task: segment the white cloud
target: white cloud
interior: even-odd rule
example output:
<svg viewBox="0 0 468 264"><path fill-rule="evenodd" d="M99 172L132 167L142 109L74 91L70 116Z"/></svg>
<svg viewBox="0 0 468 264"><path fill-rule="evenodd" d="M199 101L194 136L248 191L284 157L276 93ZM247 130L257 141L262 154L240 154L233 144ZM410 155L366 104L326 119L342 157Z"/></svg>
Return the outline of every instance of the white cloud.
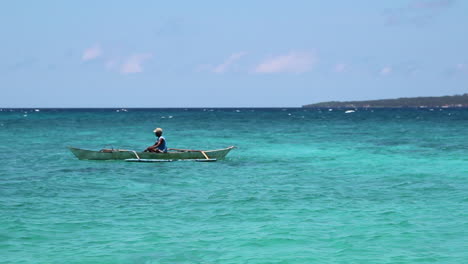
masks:
<svg viewBox="0 0 468 264"><path fill-rule="evenodd" d="M95 59L101 56L102 52L101 48L99 44L95 44L95 45L83 51L82 58L83 61L87 61Z"/></svg>
<svg viewBox="0 0 468 264"><path fill-rule="evenodd" d="M136 73L143 72L143 63L147 60L153 57L153 53L143 53L141 54L135 54L127 58L123 63L120 68L120 72L124 74Z"/></svg>
<svg viewBox="0 0 468 264"><path fill-rule="evenodd" d="M347 66L347 65L343 63L339 63L335 65L334 70L336 72L341 73L346 71L348 67Z"/></svg>
<svg viewBox="0 0 468 264"><path fill-rule="evenodd" d="M290 52L289 54L277 56L266 60L257 65L254 70L255 73L303 73L311 70L314 65L318 61L315 55L311 53L307 52Z"/></svg>
<svg viewBox="0 0 468 264"><path fill-rule="evenodd" d="M393 69L393 68L389 66L385 66L385 67L381 69L380 74L383 75L388 75L392 73Z"/></svg>
<svg viewBox="0 0 468 264"><path fill-rule="evenodd" d="M218 73L223 73L227 71L230 66L242 57L246 55L248 53L244 52L238 52L233 54L228 58L221 64L217 66L213 69L213 72Z"/></svg>
<svg viewBox="0 0 468 264"><path fill-rule="evenodd" d="M456 68L457 71L464 72L468 70L468 65L463 63L458 63L460 64L457 64L455 68Z"/></svg>

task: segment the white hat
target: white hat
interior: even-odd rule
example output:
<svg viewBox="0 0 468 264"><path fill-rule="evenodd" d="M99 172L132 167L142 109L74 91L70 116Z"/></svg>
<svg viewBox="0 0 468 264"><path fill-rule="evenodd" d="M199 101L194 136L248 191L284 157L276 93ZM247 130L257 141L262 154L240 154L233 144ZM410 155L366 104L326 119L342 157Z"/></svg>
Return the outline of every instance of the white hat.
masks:
<svg viewBox="0 0 468 264"><path fill-rule="evenodd" d="M162 128L157 128L152 131L155 133L159 132L162 133L163 132Z"/></svg>

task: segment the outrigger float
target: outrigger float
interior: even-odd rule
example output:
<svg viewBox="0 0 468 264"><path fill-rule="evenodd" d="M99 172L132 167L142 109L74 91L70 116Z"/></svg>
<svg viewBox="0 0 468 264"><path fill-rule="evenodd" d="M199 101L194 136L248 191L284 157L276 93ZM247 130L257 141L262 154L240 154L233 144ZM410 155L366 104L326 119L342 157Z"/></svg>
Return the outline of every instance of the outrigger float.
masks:
<svg viewBox="0 0 468 264"><path fill-rule="evenodd" d="M167 153L139 152L133 150L119 149L102 149L98 151L94 150L89 150L72 147L68 147L73 154L80 160L124 160L130 162L160 162L183 161L187 161L210 162L224 159L227 154L234 148L234 145L223 149L211 150L201 150L179 149L170 148Z"/></svg>

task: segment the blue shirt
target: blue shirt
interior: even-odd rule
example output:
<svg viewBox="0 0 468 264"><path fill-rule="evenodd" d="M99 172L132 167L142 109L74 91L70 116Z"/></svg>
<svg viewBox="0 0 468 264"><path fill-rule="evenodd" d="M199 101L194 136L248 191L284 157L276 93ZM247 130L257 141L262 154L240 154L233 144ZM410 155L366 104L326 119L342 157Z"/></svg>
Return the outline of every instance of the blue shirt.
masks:
<svg viewBox="0 0 468 264"><path fill-rule="evenodd" d="M159 136L156 143L156 145L158 141L159 142L161 138L163 140L162 143L156 148L163 152L167 152L166 140L165 139L162 135L160 138Z"/></svg>

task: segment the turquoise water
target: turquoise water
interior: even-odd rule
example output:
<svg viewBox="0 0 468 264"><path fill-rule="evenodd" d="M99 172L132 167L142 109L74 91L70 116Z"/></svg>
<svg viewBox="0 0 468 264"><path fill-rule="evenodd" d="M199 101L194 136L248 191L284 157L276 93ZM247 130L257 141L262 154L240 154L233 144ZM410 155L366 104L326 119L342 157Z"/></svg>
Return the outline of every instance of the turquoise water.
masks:
<svg viewBox="0 0 468 264"><path fill-rule="evenodd" d="M0 116L0 263L371 263L468 263L468 110L361 110L347 115L344 110L284 109L165 109L116 111L112 110L2 110ZM181 162L159 163L130 163L119 161L79 161L65 148L69 145L93 149L108 147L142 150L155 141L152 129L162 127L170 148L215 149L234 145L238 147L230 153L225 160L212 163Z"/></svg>

